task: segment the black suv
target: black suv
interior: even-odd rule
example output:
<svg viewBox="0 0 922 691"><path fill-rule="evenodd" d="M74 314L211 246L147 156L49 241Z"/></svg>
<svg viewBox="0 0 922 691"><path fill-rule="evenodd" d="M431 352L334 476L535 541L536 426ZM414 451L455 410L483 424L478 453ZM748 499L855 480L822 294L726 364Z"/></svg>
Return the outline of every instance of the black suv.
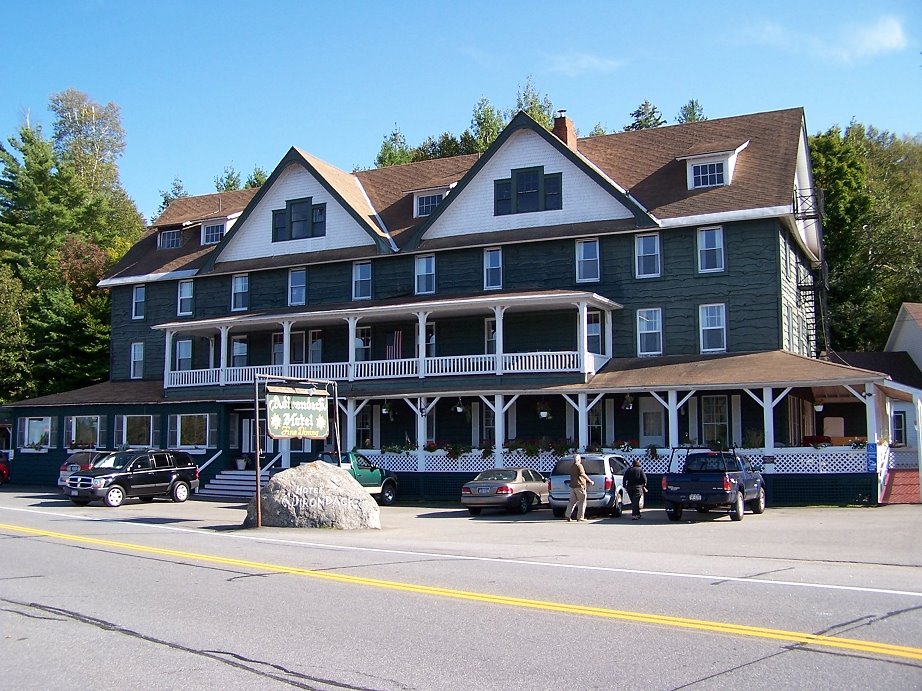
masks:
<svg viewBox="0 0 922 691"><path fill-rule="evenodd" d="M76 505L84 506L97 499L102 499L109 507L117 507L128 497L137 497L147 503L157 496L166 496L177 502L184 502L199 485L199 470L188 453L181 451L155 450L129 450L114 453L96 462L92 468L76 472L69 476L62 491Z"/></svg>

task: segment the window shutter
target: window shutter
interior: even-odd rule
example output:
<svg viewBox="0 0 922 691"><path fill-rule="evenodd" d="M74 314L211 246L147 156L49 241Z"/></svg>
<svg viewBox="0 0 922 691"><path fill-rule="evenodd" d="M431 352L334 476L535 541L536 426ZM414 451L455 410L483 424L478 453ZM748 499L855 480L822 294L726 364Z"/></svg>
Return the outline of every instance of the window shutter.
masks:
<svg viewBox="0 0 922 691"><path fill-rule="evenodd" d="M49 448L58 448L57 444L59 440L58 433L58 416L51 416L50 422Z"/></svg>
<svg viewBox="0 0 922 691"><path fill-rule="evenodd" d="M108 444L108 431L107 427L108 419L108 415L100 415L98 418L98 431L96 445L99 448L107 448Z"/></svg>
<svg viewBox="0 0 922 691"><path fill-rule="evenodd" d="M211 412L207 417L208 422L207 445L208 448L216 448L217 446L218 427L217 422L217 414Z"/></svg>
<svg viewBox="0 0 922 691"><path fill-rule="evenodd" d="M168 438L168 446L172 448L176 448L179 446L178 433L178 415L169 415Z"/></svg>
<svg viewBox="0 0 922 691"><path fill-rule="evenodd" d="M72 448L74 440L73 421L73 416L64 416L64 431L65 437L63 443L63 448ZM52 432L49 439L49 446L53 446L54 433Z"/></svg>

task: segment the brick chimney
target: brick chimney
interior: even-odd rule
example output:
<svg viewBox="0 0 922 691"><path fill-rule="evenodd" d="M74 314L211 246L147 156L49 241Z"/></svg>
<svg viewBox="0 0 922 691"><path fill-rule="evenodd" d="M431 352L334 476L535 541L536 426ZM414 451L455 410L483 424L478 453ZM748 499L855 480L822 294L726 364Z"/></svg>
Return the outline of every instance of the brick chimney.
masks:
<svg viewBox="0 0 922 691"><path fill-rule="evenodd" d="M577 136L573 123L566 115L566 110L559 110L555 116L552 133L556 136L567 146L575 151L577 148Z"/></svg>

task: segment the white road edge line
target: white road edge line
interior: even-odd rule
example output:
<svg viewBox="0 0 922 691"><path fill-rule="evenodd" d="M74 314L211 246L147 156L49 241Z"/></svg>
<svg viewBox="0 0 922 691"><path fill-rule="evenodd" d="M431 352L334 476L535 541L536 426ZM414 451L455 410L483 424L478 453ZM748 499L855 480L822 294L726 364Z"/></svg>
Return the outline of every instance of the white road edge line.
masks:
<svg viewBox="0 0 922 691"><path fill-rule="evenodd" d="M39 510L0 506L0 510L35 514L84 521L121 524L133 527L143 526L148 528L201 535L211 535L223 538L319 548L329 550L367 552L408 556L521 565L561 569L566 569L713 581L723 581L743 583L856 592L875 594L894 595L922 598L922 592L827 584L729 576L713 574L698 574L598 566L555 563L520 559L512 559L378 548L348 546L290 540L253 535L239 535L124 520L60 514Z"/></svg>

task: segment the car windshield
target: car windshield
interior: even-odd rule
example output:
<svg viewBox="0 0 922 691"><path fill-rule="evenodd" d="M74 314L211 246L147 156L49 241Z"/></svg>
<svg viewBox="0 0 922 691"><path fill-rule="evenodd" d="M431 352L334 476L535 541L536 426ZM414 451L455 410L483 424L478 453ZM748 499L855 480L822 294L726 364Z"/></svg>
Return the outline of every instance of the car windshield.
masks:
<svg viewBox="0 0 922 691"><path fill-rule="evenodd" d="M136 453L114 453L100 459L93 464L93 468L108 469L123 469L136 457Z"/></svg>
<svg viewBox="0 0 922 691"><path fill-rule="evenodd" d="M599 458L583 458L582 463L585 471L587 475L600 475L605 474L604 463L603 459ZM556 464L553 471L552 475L570 475L573 465L573 458L569 459L562 459Z"/></svg>
<svg viewBox="0 0 922 691"><path fill-rule="evenodd" d="M475 477L475 481L502 481L506 482L515 480L517 473L513 470L488 470L480 473Z"/></svg>

